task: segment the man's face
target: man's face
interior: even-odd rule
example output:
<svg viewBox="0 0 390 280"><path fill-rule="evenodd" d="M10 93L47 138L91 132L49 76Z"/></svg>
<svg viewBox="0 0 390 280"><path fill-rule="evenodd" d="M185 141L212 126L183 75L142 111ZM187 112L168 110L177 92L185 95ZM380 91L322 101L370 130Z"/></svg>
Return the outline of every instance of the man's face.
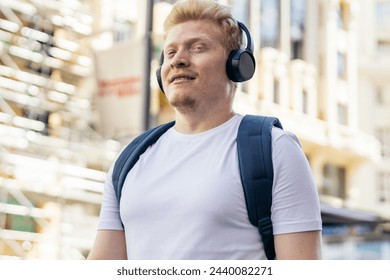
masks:
<svg viewBox="0 0 390 280"><path fill-rule="evenodd" d="M202 20L198 21L190 21L179 24L173 27L167 35L164 48L164 62L162 66L161 73L164 90L171 105L181 111L186 110L195 111L199 109L203 110L208 109L223 102L230 102L232 97L231 90L232 84L228 79L226 73L226 67L227 53L222 43L222 33L219 26L209 21Z"/></svg>

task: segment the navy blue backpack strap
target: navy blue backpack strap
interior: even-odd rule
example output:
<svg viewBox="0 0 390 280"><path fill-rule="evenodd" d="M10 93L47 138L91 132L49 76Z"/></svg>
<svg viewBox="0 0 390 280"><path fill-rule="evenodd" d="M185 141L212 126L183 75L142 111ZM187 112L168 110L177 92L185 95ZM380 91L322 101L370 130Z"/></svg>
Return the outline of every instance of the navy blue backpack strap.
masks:
<svg viewBox="0 0 390 280"><path fill-rule="evenodd" d="M282 128L278 119L273 117L246 115L241 122L237 138L237 145L242 184L243 184L248 214L250 222L258 228L263 244L266 255L268 259L275 259L274 238L271 217L272 194L273 176L272 153L272 126Z"/></svg>
<svg viewBox="0 0 390 280"><path fill-rule="evenodd" d="M164 133L176 123L174 122L171 122L158 126L147 131L140 135L131 142L121 153L115 163L112 178L114 188L117 198L118 202L120 202L121 195L124 182L128 173L136 163L141 155L146 151L148 147L155 143L160 137Z"/></svg>

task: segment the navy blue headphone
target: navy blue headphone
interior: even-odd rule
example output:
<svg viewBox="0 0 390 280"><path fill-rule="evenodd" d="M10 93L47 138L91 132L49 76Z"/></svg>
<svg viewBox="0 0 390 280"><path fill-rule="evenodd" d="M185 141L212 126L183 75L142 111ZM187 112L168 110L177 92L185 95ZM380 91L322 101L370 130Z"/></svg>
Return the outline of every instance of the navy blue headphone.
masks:
<svg viewBox="0 0 390 280"><path fill-rule="evenodd" d="M254 56L253 55L254 47L252 38L249 31L246 26L242 23L238 21L238 25L245 34L247 43L245 49L240 49L232 50L229 55L226 64L226 72L229 79L234 82L244 82L252 78L254 74L256 65ZM160 61L160 65L156 71L157 80L161 90L164 92L161 77L161 66L164 60L164 56L161 52Z"/></svg>

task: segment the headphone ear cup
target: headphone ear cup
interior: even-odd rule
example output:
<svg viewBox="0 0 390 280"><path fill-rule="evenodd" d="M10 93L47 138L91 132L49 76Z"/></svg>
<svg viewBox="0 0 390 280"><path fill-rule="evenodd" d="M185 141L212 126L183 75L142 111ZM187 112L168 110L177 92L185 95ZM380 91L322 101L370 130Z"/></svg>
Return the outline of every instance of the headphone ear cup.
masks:
<svg viewBox="0 0 390 280"><path fill-rule="evenodd" d="M252 52L245 49L240 49L238 50L234 50L230 52L226 65L226 72L229 79L234 82L244 82L252 78L254 74L256 65L255 64L255 60Z"/></svg>
<svg viewBox="0 0 390 280"><path fill-rule="evenodd" d="M163 87L163 85L161 75L161 68L164 61L164 54L165 53L161 52L159 62L159 66L156 70L156 76L158 84L162 92L165 93Z"/></svg>
<svg viewBox="0 0 390 280"><path fill-rule="evenodd" d="M158 84L162 92L165 93L163 87L161 76L161 66L159 66L156 71L156 76Z"/></svg>

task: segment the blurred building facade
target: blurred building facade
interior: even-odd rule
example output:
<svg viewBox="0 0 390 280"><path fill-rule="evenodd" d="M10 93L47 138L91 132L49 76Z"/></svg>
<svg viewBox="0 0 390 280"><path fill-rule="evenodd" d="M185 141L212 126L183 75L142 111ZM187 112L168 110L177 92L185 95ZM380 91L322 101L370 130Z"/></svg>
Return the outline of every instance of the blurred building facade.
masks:
<svg viewBox="0 0 390 280"><path fill-rule="evenodd" d="M324 225L324 258L332 259L349 258L390 258L389 230L381 219L390 219L390 96L389 68L390 46L389 0L220 0L232 6L234 15L248 26L254 39L257 70L252 80L239 86L235 101L236 111L245 114L274 115L281 119L285 129L297 134L311 166L320 195ZM100 206L102 186L106 172L122 145L117 139L107 139L99 135L99 112L96 102L97 87L94 79L93 53L101 49L107 49L133 38L143 38L145 29L147 1L76 0L72 1L6 0L0 4L0 149L0 256L26 259L33 258L61 259L85 257L92 243ZM175 1L160 1L154 0L154 58L152 62L152 73L157 65L162 42L161 22ZM172 111L166 103L152 74L151 122L156 124L172 118Z"/></svg>
<svg viewBox="0 0 390 280"><path fill-rule="evenodd" d="M118 142L102 138L95 128L97 122L93 112L94 80L89 37L93 35L96 23L94 6L99 1L31 1L5 0L0 2L0 219L0 256L6 258L37 259L83 259L91 247L100 206L103 183L107 169L115 157L120 146Z"/></svg>

